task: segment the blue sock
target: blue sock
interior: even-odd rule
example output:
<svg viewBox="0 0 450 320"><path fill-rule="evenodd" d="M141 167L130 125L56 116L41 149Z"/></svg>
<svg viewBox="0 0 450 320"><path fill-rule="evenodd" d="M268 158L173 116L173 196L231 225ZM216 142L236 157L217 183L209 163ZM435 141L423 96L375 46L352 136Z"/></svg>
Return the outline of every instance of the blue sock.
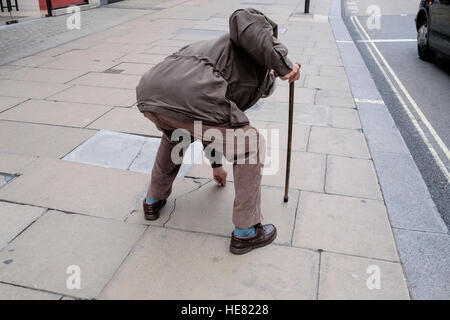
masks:
<svg viewBox="0 0 450 320"><path fill-rule="evenodd" d="M147 204L150 204L155 203L161 200L155 200L147 196L145 201L146 201Z"/></svg>
<svg viewBox="0 0 450 320"><path fill-rule="evenodd" d="M252 237L256 235L255 229L253 225L252 227L248 228L241 229L236 227L235 226L234 232L235 236L244 238L248 237Z"/></svg>

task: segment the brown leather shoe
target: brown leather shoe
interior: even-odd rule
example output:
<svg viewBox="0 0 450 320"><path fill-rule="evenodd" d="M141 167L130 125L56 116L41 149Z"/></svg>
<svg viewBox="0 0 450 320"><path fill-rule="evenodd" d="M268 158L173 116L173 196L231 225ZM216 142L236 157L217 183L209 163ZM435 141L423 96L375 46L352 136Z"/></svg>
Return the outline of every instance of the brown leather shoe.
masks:
<svg viewBox="0 0 450 320"><path fill-rule="evenodd" d="M160 214L160 210L163 208L166 203L166 199L150 204L146 203L145 198L143 201L143 207L145 219L148 220L152 221L158 219Z"/></svg>
<svg viewBox="0 0 450 320"><path fill-rule="evenodd" d="M252 237L246 238L242 238L235 236L233 231L230 245L230 249L231 253L236 254L243 254L248 252L256 248L260 248L269 244L276 238L277 232L276 228L273 224L269 224L263 225L258 223L255 227L256 235Z"/></svg>

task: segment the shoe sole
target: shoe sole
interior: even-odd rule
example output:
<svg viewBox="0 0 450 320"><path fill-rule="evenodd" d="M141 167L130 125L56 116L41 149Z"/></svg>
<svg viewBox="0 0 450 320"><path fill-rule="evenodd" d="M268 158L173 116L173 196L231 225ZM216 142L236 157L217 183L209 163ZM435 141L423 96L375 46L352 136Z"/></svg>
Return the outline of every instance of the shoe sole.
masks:
<svg viewBox="0 0 450 320"><path fill-rule="evenodd" d="M164 200L164 204L161 207L157 213L153 214L148 214L144 213L144 218L149 221L153 221L158 219L160 215L160 210L162 210L162 209L165 205L166 204L166 200Z"/></svg>
<svg viewBox="0 0 450 320"><path fill-rule="evenodd" d="M254 246L241 249L237 249L230 246L230 252L236 255L241 255L249 252L253 250L254 249L260 248L268 245L274 241L277 235L277 231L276 229L273 235L270 239L269 241L259 244Z"/></svg>

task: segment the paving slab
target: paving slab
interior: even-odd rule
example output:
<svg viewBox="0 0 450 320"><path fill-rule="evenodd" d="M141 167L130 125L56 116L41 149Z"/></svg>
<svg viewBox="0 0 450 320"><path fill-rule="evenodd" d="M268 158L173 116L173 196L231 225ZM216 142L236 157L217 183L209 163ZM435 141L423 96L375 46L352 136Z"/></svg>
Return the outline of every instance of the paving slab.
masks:
<svg viewBox="0 0 450 320"><path fill-rule="evenodd" d="M321 48L313 47L315 48L308 47L303 50L303 54L305 55L316 56L322 56L335 57L337 58L341 56L337 47ZM324 39L323 35L317 37L317 39ZM329 31L327 34L329 35Z"/></svg>
<svg viewBox="0 0 450 320"><path fill-rule="evenodd" d="M140 79L140 76L134 75L128 75L108 73L98 73L90 72L68 83L71 84L91 86L102 87L118 88L135 89Z"/></svg>
<svg viewBox="0 0 450 320"><path fill-rule="evenodd" d="M58 300L62 297L59 295L53 294L41 291L30 289L12 285L0 283L0 300Z"/></svg>
<svg viewBox="0 0 450 320"><path fill-rule="evenodd" d="M158 148L159 148L160 140L159 138L147 138L145 143L133 162L130 166L130 170L138 172L147 173L151 173L155 159ZM186 175L189 171L192 165L199 162L202 156L203 152L203 145L199 141L195 141L187 149L182 162L180 170L177 176L182 177Z"/></svg>
<svg viewBox="0 0 450 320"><path fill-rule="evenodd" d="M326 90L318 90L315 102L316 104L323 105L335 106L351 108L355 109L355 104L351 93L346 91Z"/></svg>
<svg viewBox="0 0 450 320"><path fill-rule="evenodd" d="M311 59L309 60L309 64L319 65L336 66L343 66L342 60L341 59L337 57L319 56L311 56Z"/></svg>
<svg viewBox="0 0 450 320"><path fill-rule="evenodd" d="M325 176L325 168L326 166L325 155L303 152L292 151L291 166L290 187L296 189L315 191L319 192L323 192ZM274 149L268 149L266 152L264 172L263 172L262 185L280 187L285 187L286 150ZM190 170L186 174L186 176L193 177L210 178L212 174L211 167L205 158L202 164L194 164ZM227 180L233 182L232 165L226 162L224 167L228 172Z"/></svg>
<svg viewBox="0 0 450 320"><path fill-rule="evenodd" d="M320 67L321 66L302 63L301 68L301 76L308 75L319 75L320 71Z"/></svg>
<svg viewBox="0 0 450 320"><path fill-rule="evenodd" d="M291 157L290 188L313 191L323 192L325 176L325 168L326 166L325 155L293 151ZM282 150L278 153L278 157L274 152L269 160L275 164L271 167L266 165L264 169L265 174L262 179L262 185L284 187L285 183L286 151ZM272 153L275 150L271 150Z"/></svg>
<svg viewBox="0 0 450 320"><path fill-rule="evenodd" d="M107 105L129 107L136 103L136 94L135 90L128 89L110 88L98 87L75 85L64 91L50 97L50 100L82 103Z"/></svg>
<svg viewBox="0 0 450 320"><path fill-rule="evenodd" d="M208 159L207 158L203 156L202 161L200 164L193 164L190 168L188 172L186 172L185 177L200 178L212 178L213 172L213 171L210 164ZM228 173L226 180L229 181L233 181L233 167L231 163L227 161L225 158L222 159L223 163L223 167Z"/></svg>
<svg viewBox="0 0 450 320"><path fill-rule="evenodd" d="M46 210L45 208L35 207L4 202L0 202L0 251L12 240L18 235L26 228L43 214Z"/></svg>
<svg viewBox="0 0 450 320"><path fill-rule="evenodd" d="M229 236L234 228L232 221L233 204L235 195L234 185L231 181L224 187L217 186L213 180L194 192L182 196L177 199L175 209L165 226L190 231L202 232L219 235ZM298 198L298 190L291 190L289 194L290 200L287 204L283 202L284 189L280 188L265 187L263 186L261 190L261 207L264 218L264 223L274 223L279 231L275 243L290 245L293 230Z"/></svg>
<svg viewBox="0 0 450 320"><path fill-rule="evenodd" d="M61 54L61 55L57 56L64 59L74 59L87 60L108 61L113 61L124 55L124 54L120 52L116 52L108 50L94 50L92 47L88 49L74 49Z"/></svg>
<svg viewBox="0 0 450 320"><path fill-rule="evenodd" d="M125 54L132 52L141 52L147 48L148 46L143 44L139 45L140 44L135 44L132 46L126 43L117 43L105 41L100 41L99 43L89 48L89 50L102 51L108 51L113 52L122 53L121 57ZM108 30L112 32L113 29Z"/></svg>
<svg viewBox="0 0 450 320"><path fill-rule="evenodd" d="M267 134L266 139L266 147L270 149L278 149L285 150L287 149L288 131L288 124L283 123L270 122L266 130ZM292 150L301 151L306 151L310 131L311 127L307 126L294 124L292 130Z"/></svg>
<svg viewBox="0 0 450 320"><path fill-rule="evenodd" d="M23 168L25 167L37 159L37 157L33 156L29 156L6 153L0 152L0 172L4 173L13 174L11 175L22 173Z"/></svg>
<svg viewBox="0 0 450 320"><path fill-rule="evenodd" d="M318 298L325 300L331 299L344 300L408 300L410 299L406 281L403 274L402 268L400 263L389 262L381 260L370 259L325 252L321 254L321 264L319 290ZM367 282L370 277L375 275L370 266L380 272L380 289L369 289Z"/></svg>
<svg viewBox="0 0 450 320"><path fill-rule="evenodd" d="M0 190L0 199L65 211L119 220L123 221L142 200L142 195L145 194L149 176L133 172L116 169L112 169L60 160L49 160L31 165L23 175L13 180ZM27 193L27 197L22 196Z"/></svg>
<svg viewBox="0 0 450 320"><path fill-rule="evenodd" d="M84 72L102 72L107 69L117 64L117 62L109 61L105 61L82 59L77 59L63 58L57 57L50 60L40 66L42 67L54 69L72 70Z"/></svg>
<svg viewBox="0 0 450 320"><path fill-rule="evenodd" d="M288 119L288 104L284 102L261 102L249 109L246 113L250 120L255 120L275 122L282 122L286 123ZM328 106L301 104L294 104L294 115L293 119L294 123L299 124L308 125L325 126L327 125L328 111Z"/></svg>
<svg viewBox="0 0 450 320"><path fill-rule="evenodd" d="M117 61L121 62L134 63L155 64L156 64L164 60L167 55L157 54L137 53L132 53L124 56L117 60Z"/></svg>
<svg viewBox="0 0 450 320"><path fill-rule="evenodd" d="M347 158L348 157L331 156L327 156L327 170L325 188L326 193L345 195L351 196L378 200L382 200L382 196L376 173L373 164L371 160Z"/></svg>
<svg viewBox="0 0 450 320"><path fill-rule="evenodd" d="M317 41L314 41L314 47L319 48L337 48L336 42L335 40L331 41L323 41L323 39L317 39Z"/></svg>
<svg viewBox="0 0 450 320"><path fill-rule="evenodd" d="M139 44L143 44L145 45L149 44L153 41L158 38L158 34L151 34L149 31L146 36L138 33L135 35L131 34L125 35L120 35L107 36L104 40L104 41L114 43L125 43L131 45Z"/></svg>
<svg viewBox="0 0 450 320"><path fill-rule="evenodd" d="M22 155L54 157L60 158L68 153L96 132L91 130L36 124L5 121L0 121L0 152L18 154Z"/></svg>
<svg viewBox="0 0 450 320"><path fill-rule="evenodd" d="M228 252L229 238L154 227L149 228L131 254L102 293L99 299L247 299L251 296L255 299L314 299L316 294L318 270L318 254L308 250L275 245L271 245L242 256L235 256ZM180 272L180 266L185 266L189 276L184 272Z"/></svg>
<svg viewBox="0 0 450 320"><path fill-rule="evenodd" d="M310 104L314 104L315 99L317 90L312 88L296 88L294 95L294 103ZM288 107L289 97L289 87L285 86L278 86L273 94L265 99L266 101L271 102L282 102L286 103L286 108Z"/></svg>
<svg viewBox="0 0 450 320"><path fill-rule="evenodd" d="M153 221L145 220L142 205L142 201L138 204L136 206L132 213L129 216L126 221L128 223L136 223L146 225L163 226L168 221L170 216L174 209L176 204L176 200L184 195L194 191L198 189L211 180L209 179L204 179L180 178L176 178L173 185L171 195L168 197L166 205L161 209L159 219ZM145 195L144 193L141 198L144 199Z"/></svg>
<svg viewBox="0 0 450 320"><path fill-rule="evenodd" d="M100 129L121 132L148 136L161 137L161 132L156 127L153 122L144 116L135 106L128 108L117 107L111 110L88 126L88 128L96 129Z"/></svg>
<svg viewBox="0 0 450 320"><path fill-rule="evenodd" d="M0 96L0 112L2 112L8 109L25 101L26 101L26 98L8 97L4 96Z"/></svg>
<svg viewBox="0 0 450 320"><path fill-rule="evenodd" d="M319 76L307 75L305 81L305 87L310 88L320 89L323 90L346 91L350 91L350 87L348 83L348 81L344 80L336 81L336 78L332 77L324 76Z"/></svg>
<svg viewBox="0 0 450 320"><path fill-rule="evenodd" d="M329 110L329 116L328 121L329 125L336 128L359 129L361 128L361 124L358 113L355 109L342 108L338 107L331 107Z"/></svg>
<svg viewBox="0 0 450 320"><path fill-rule="evenodd" d="M10 65L1 65L0 68L0 76L2 76L2 77L19 69L23 67L20 66Z"/></svg>
<svg viewBox="0 0 450 320"><path fill-rule="evenodd" d="M102 167L122 169L128 169L136 157L146 141L145 137L120 133L112 131L101 130L62 159L65 160L102 166Z"/></svg>
<svg viewBox="0 0 450 320"><path fill-rule="evenodd" d="M27 81L46 82L63 84L82 75L85 72L74 70L66 70L54 69L30 67L23 67L6 75L0 78L6 79Z"/></svg>
<svg viewBox="0 0 450 320"><path fill-rule="evenodd" d="M393 228L401 260L411 288L412 298L422 300L450 300L450 285L448 280L450 279L450 234L433 233L399 229Z"/></svg>
<svg viewBox="0 0 450 320"><path fill-rule="evenodd" d="M289 49L289 53L294 52L302 52L304 48L310 47L314 47L314 42L312 41L302 39L302 41L296 41L291 39L287 39L281 42ZM303 65L308 63L302 59L297 59L297 61L301 63L303 67ZM289 30L287 31L297 32L292 26L288 26ZM309 60L310 56L307 56L309 62Z"/></svg>
<svg viewBox="0 0 450 320"><path fill-rule="evenodd" d="M65 43L59 46L60 48L65 49L70 49L67 51L76 50L85 50L93 47L99 39L98 38L98 33L97 35L93 34L93 35L88 36Z"/></svg>
<svg viewBox="0 0 450 320"><path fill-rule="evenodd" d="M54 58L52 57L47 56L43 56L33 55L35 56L31 56L20 59L10 63L10 65L17 66L37 67L54 60Z"/></svg>
<svg viewBox="0 0 450 320"><path fill-rule="evenodd" d="M63 126L82 127L86 126L104 114L113 107L109 106L93 105L86 104L38 100L32 99L26 101L23 103L0 114L0 119L5 120L12 120L16 121L57 125Z"/></svg>
<svg viewBox="0 0 450 320"><path fill-rule="evenodd" d="M290 188L323 192L325 169L325 155L302 152L298 152L292 152L291 167ZM266 159L263 175L262 184L268 186L284 187L285 179L286 150L275 149L266 151ZM193 165L191 170L185 175L192 177L200 177L207 178L211 176L212 172L210 166L206 163L199 165ZM227 180L233 181L232 169L232 165L226 162L224 167L228 172Z"/></svg>
<svg viewBox="0 0 450 320"><path fill-rule="evenodd" d="M178 50L187 45L193 42L186 40L164 39L159 39L152 42L152 45L166 46L170 46L177 47L178 49Z"/></svg>
<svg viewBox="0 0 450 320"><path fill-rule="evenodd" d="M66 24L67 16L64 15L52 17L51 21L48 19L32 19L19 26L15 25L8 28L3 28L2 33L4 37L7 41L2 41L2 54L1 63L3 64L24 57L29 56L50 48L61 45L60 49L85 49L93 46L99 42L103 37L101 31L105 30L131 19L148 14L148 12L140 10L122 10L106 7L103 7L92 10L85 10L82 14L82 28L78 30L72 30L68 29ZM41 58L52 58L47 56L37 56ZM28 60L27 64L31 64Z"/></svg>
<svg viewBox="0 0 450 320"><path fill-rule="evenodd" d="M281 80L277 78L275 84L275 90L280 87L288 88L290 87L290 83L288 81L282 80ZM305 78L304 76L301 76L300 79L294 82L294 87L297 88L304 88L304 84ZM293 57L292 59L294 59Z"/></svg>
<svg viewBox="0 0 450 320"><path fill-rule="evenodd" d="M368 257L395 261L399 261L395 244L384 203L382 201L361 199L343 196L337 196L303 191L300 198L299 211L297 215L293 244L295 246Z"/></svg>
<svg viewBox="0 0 450 320"><path fill-rule="evenodd" d="M186 28L180 28L175 32L175 36L171 38L173 39L190 40L198 40L196 39L202 40L213 39L218 38L223 35L227 31L217 30L198 29Z"/></svg>
<svg viewBox="0 0 450 320"><path fill-rule="evenodd" d="M353 130L332 128L312 127L307 151L312 152L339 155L344 156L361 158L365 158L367 159L371 157L368 148L364 135L360 130Z"/></svg>
<svg viewBox="0 0 450 320"><path fill-rule="evenodd" d="M9 80L0 80L0 95L5 96L17 97L24 98L28 98L43 99L64 90L68 88L69 86L63 84L59 84L38 82L27 81Z"/></svg>
<svg viewBox="0 0 450 320"><path fill-rule="evenodd" d="M41 51L35 54L35 56L50 57L54 57L71 50L71 49L66 46L58 46L53 48Z"/></svg>
<svg viewBox="0 0 450 320"><path fill-rule="evenodd" d="M74 214L67 214L56 211L49 211L11 243L0 254L0 261L12 261L8 264L0 263L0 281L68 295L90 299L96 297L111 278L116 270L126 257L146 228L143 226L128 224L111 220L90 217ZM71 274L67 272L68 266L78 266L80 273L80 289L68 289L67 282Z"/></svg>
<svg viewBox="0 0 450 320"><path fill-rule="evenodd" d="M343 82L345 78L347 81L347 75L345 70L344 67L330 66L323 65L321 66L320 67L320 76L331 77L338 78L342 79Z"/></svg>
<svg viewBox="0 0 450 320"><path fill-rule="evenodd" d="M154 66L154 64L134 63L130 63L124 62L112 67L106 71L112 72L116 72L122 74L138 75L141 76L153 66Z"/></svg>
<svg viewBox="0 0 450 320"><path fill-rule="evenodd" d="M158 151L161 139L159 138L149 138L145 140L145 141L142 147L139 152L133 160L133 161L130 165L130 170L140 172L147 173L151 173L155 160L157 152Z"/></svg>

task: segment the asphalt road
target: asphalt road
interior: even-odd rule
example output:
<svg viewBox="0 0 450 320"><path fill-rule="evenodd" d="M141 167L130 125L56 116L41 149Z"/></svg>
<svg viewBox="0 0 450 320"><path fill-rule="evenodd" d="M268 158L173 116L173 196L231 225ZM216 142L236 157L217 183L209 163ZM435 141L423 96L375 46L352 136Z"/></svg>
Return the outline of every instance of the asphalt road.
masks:
<svg viewBox="0 0 450 320"><path fill-rule="evenodd" d="M404 0L343 0L343 17L352 37L364 59L385 103L392 115L426 183L432 197L448 228L450 228L450 189L448 177L450 170L450 160L448 156L450 145L450 66L449 58L439 57L433 63L425 62L419 59L417 54L416 33L414 18L418 7L418 1ZM380 15L378 27L373 18L368 16L376 11L367 12L368 7L372 10L379 10Z"/></svg>

